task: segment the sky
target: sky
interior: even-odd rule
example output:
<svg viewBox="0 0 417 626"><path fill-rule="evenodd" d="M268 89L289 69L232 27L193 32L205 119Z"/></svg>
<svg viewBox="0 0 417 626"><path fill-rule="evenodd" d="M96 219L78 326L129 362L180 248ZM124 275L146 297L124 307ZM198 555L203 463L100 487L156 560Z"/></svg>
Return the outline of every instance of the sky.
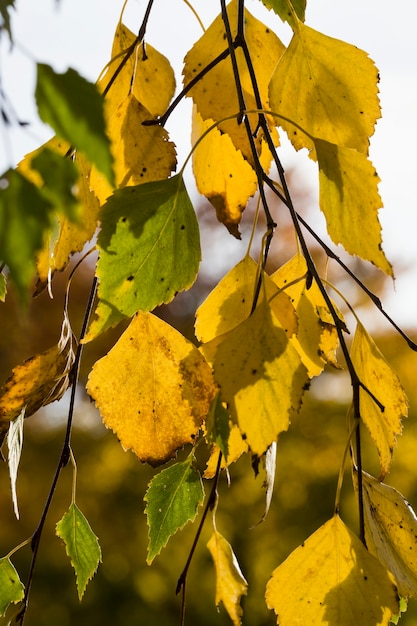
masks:
<svg viewBox="0 0 417 626"><path fill-rule="evenodd" d="M371 141L371 157L381 179L380 190L384 203L380 218L383 228L383 247L397 274L396 284L388 288L383 300L386 310L401 325L416 327L417 315L417 202L414 184L417 177L417 39L414 32L417 19L417 3L413 0L395 4L388 0L307 0L306 24L326 34L346 41L366 50L381 72L380 93L383 116ZM5 37L0 43L0 68L1 86L11 100L20 119L31 123L28 129L0 130L0 172L14 165L27 153L49 138L52 132L38 121L33 99L36 61L50 63L57 72L73 67L90 80L95 80L109 57L113 37L123 1L114 0L17 0L12 23L15 44L12 51ZM201 34L200 26L183 0L155 0L147 33L147 40L170 58L177 67L177 83L180 84L180 64L186 52ZM186 106L182 112L175 113L170 121L172 138L178 146L179 154L185 157L189 148L188 120L189 110ZM246 7L259 18L271 25L286 45L292 32L257 0L246 0ZM133 31L137 31L148 0L130 0L127 5L124 21ZM194 4L206 27L219 11L219 0L194 0ZM290 165L300 157L288 149L284 165ZM306 180L318 176L309 165L305 171Z"/></svg>

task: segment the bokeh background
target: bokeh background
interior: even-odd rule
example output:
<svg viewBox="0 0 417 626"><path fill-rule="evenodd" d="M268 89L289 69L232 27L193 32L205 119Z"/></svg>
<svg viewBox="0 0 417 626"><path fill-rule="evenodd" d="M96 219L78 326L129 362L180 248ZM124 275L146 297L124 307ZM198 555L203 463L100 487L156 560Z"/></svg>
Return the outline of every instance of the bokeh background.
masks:
<svg viewBox="0 0 417 626"><path fill-rule="evenodd" d="M72 467L63 471L44 532L26 622L26 626L143 624L171 626L180 622L180 598L175 595L176 583L186 561L196 530L196 523L176 534L150 567L146 565L147 529L143 497L154 470L139 463L132 453L123 451L115 436L107 430L83 389L91 364L106 353L123 329L123 324L86 347L83 357L72 441L78 469L77 502L99 538L104 558L80 605L73 572L61 541L55 536L55 525L71 503ZM232 466L230 486L223 475L220 482L217 527L233 547L250 588L245 599L243 623L249 626L274 625L277 617L266 609L263 597L268 577L284 558L333 514L337 477L347 436L346 425L350 387L344 371L329 370L314 383L289 431L279 438L276 484L271 510L264 523L254 527L264 512L265 495L262 473L255 479L249 457ZM414 282L416 216L412 188L413 157L409 149L416 131L408 117L417 100L411 24L415 4L408 1L400 14L388 2L340 3L310 0L312 26L366 48L382 67L381 97L388 117L398 121L396 131L381 128L385 141L376 136L372 151L385 186L381 190L387 207L383 214L388 256L393 260L398 277L397 289L377 271L355 259L349 259L349 265L381 298L390 313L416 341ZM64 71L68 65L84 68L83 74L93 79L105 63L122 3L68 2L18 0L14 22L16 48L11 56L1 40L0 63L2 86L11 93L20 117L33 121L28 131L3 129L0 157L6 168L48 137L48 130L38 123L33 108L33 59L53 62L56 69ZM68 394L59 402L51 405L26 421L24 450L18 480L20 520L14 518L6 463L0 463L0 556L6 555L13 547L32 535L42 512L62 446L68 407ZM328 276L341 288L371 331L378 346L399 375L409 398L410 410L387 482L397 488L417 508L417 397L416 374L417 357L371 305L365 296L331 263ZM59 337L64 293L70 269L53 279L54 300L44 293L32 301L27 317L18 310L12 291L0 309L0 384L6 379L15 365L54 344ZM193 194L201 226L203 249L202 271L194 287L157 313L192 339L195 310L224 273L245 254L254 205L244 213L242 242L234 241L216 221L211 207ZM223 609L215 609L215 573L206 544L213 528L208 517L187 580L187 624L210 625L231 623ZM298 210L322 231L324 226L317 213L316 188L311 168L284 147L289 184ZM153 45L161 38L163 51L180 59L199 33L183 2L177 3L191 25L185 37L179 33L179 13L174 23L159 1L158 17L153 23ZM92 256L78 269L71 288L70 316L75 334L79 334L95 262ZM270 255L271 272L296 251L291 228L283 207L274 203L273 211L279 226ZM342 495L341 516L354 531L358 527L356 504L347 468ZM185 111L173 119L172 138L186 153L189 141ZM13 555L13 562L25 582L31 555L28 546ZM376 454L364 433L365 469L378 475ZM134 31L146 3L132 0L127 13L128 24ZM417 603L413 601L400 623L409 626L417 624ZM203 471L207 458L201 450L197 461ZM325 258L315 249L317 263L324 269ZM338 300L353 332L353 319ZM214 15L211 2L202 15ZM384 48L387 56L377 57Z"/></svg>

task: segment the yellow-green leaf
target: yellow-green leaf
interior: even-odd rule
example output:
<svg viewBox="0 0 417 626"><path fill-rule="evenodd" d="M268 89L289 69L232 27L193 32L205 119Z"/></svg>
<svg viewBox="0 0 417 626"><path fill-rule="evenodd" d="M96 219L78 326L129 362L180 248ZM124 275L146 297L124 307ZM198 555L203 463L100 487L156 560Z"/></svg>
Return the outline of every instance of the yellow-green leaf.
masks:
<svg viewBox="0 0 417 626"><path fill-rule="evenodd" d="M134 95L130 94L122 102L108 120L108 134L111 141L111 148L114 159L114 167L116 187L120 188L168 178L176 166L176 153L174 144L168 141L168 133L158 125L147 126L142 123L152 117L148 110L138 101ZM93 167L90 179L91 188L99 199L101 204L111 195L113 188L99 170Z"/></svg>
<svg viewBox="0 0 417 626"><path fill-rule="evenodd" d="M218 64L195 85L191 89L189 93L197 107L198 111L204 120L211 119L217 122L228 116L239 114L239 106L232 65L229 57ZM245 38L250 53L263 107L268 109L268 85L276 65L285 48L273 31L256 19L245 9L244 17ZM184 85L188 84L197 74L227 48L227 42L224 24L220 14L195 44L185 57L184 70ZM229 134L236 148L240 150L249 163L253 163L253 156L244 124L238 124L236 120L228 120L219 126L220 131ZM250 75L242 49L237 47L236 54L240 79L245 98L246 110L257 108ZM238 0L233 0L226 6L230 22L232 37L236 37L239 5ZM248 114L253 133L257 130L258 114ZM254 139L258 152L261 152L262 132L258 131ZM276 124L271 119L271 129Z"/></svg>
<svg viewBox="0 0 417 626"><path fill-rule="evenodd" d="M360 388L360 405L361 417L368 429L377 447L380 459L381 473L381 480L389 471L397 437L402 431L402 418L408 415L408 404L406 395L396 374L381 353L361 323L358 322L356 331L352 346L350 355L359 379L383 406L383 411L364 389Z"/></svg>
<svg viewBox="0 0 417 626"><path fill-rule="evenodd" d="M298 19L292 40L278 63L270 84L270 96L271 108L274 112L288 119L281 118L276 122L286 130L293 145L298 149L305 147L313 149L312 136L344 147L354 149L367 154L369 145L369 137L373 134L376 121L380 116L380 110L378 96L378 71L373 62L365 52L347 43L327 36L305 25Z"/></svg>
<svg viewBox="0 0 417 626"><path fill-rule="evenodd" d="M320 626L327 624L342 626L388 626L391 616L399 611L398 598L394 581L388 571L368 552L360 541L344 524L339 517L335 515L289 555L287 559L274 571L267 585L266 596L267 605L277 613L279 626Z"/></svg>
<svg viewBox="0 0 417 626"><path fill-rule="evenodd" d="M288 429L291 413L299 409L303 393L308 383L307 373L296 350L289 341L284 329L280 326L268 303L264 299L250 317L232 330L200 347L208 361L213 364L214 376L221 389L222 398L227 403L233 421L238 424L241 432L253 453L262 455L271 443L277 439L279 433Z"/></svg>
<svg viewBox="0 0 417 626"><path fill-rule="evenodd" d="M230 618L235 626L240 626L243 612L240 602L242 595L247 595L247 582L242 573L235 555L231 546L223 536L215 529L207 545L212 556L216 570L216 605L222 602Z"/></svg>
<svg viewBox="0 0 417 626"><path fill-rule="evenodd" d="M293 11L302 22L305 18L306 0L291 0L291 4L286 0L262 0L263 3L268 9L272 9L283 21L287 21L293 28L296 24ZM290 5L292 9L291 12Z"/></svg>
<svg viewBox="0 0 417 626"><path fill-rule="evenodd" d="M28 359L22 364L14 368L12 374L3 386L0 396L0 444L8 430L10 422L16 418L23 410L26 418L30 416L41 407L61 398L68 387L70 371L74 361L74 340L67 315L65 314L60 337L58 344L44 352Z"/></svg>
<svg viewBox="0 0 417 626"><path fill-rule="evenodd" d="M117 190L101 210L101 230L97 241L100 255L97 267L99 301L94 319L85 338L86 343L123 319L134 315L137 310L150 311L160 304L170 302L178 291L188 289L195 280L201 258L199 232L196 216L181 175L177 175L169 179Z"/></svg>
<svg viewBox="0 0 417 626"><path fill-rule="evenodd" d="M0 616L4 615L10 603L17 603L24 599L24 587L20 580L19 576L11 561L6 557L0 559Z"/></svg>
<svg viewBox="0 0 417 626"><path fill-rule="evenodd" d="M397 490L377 480L363 471L363 485L365 524L365 536L368 549L394 576L400 595L404 597L417 597L417 518L411 506Z"/></svg>
<svg viewBox="0 0 417 626"><path fill-rule="evenodd" d="M339 146L325 141L315 140L315 146L319 169L320 199L320 207L326 218L328 233L335 244L341 243L347 252L369 261L389 275L393 276L393 271L382 250L381 226L378 217L378 211L383 205L382 201L378 192L378 184L380 180L371 162L366 155L355 150Z"/></svg>
<svg viewBox="0 0 417 626"><path fill-rule="evenodd" d="M193 443L217 391L208 365L197 348L172 327L152 314L138 313L115 345L105 357L96 362L89 377L87 388L89 393L95 400L106 426L114 431L125 449L132 449L141 460L155 466L165 462L174 456L177 450L187 443Z"/></svg>

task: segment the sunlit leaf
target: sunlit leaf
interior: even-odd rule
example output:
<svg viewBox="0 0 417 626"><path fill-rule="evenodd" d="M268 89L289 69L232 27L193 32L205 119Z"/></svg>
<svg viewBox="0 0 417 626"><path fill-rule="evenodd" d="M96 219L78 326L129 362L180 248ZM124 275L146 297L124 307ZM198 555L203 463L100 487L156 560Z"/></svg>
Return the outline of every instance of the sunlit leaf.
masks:
<svg viewBox="0 0 417 626"><path fill-rule="evenodd" d="M7 264L10 272L9 276L16 288L19 297L22 303L27 301L28 289L35 274L35 255L42 247L44 234L50 226L53 207L51 203L39 189L18 172L14 170L8 170L0 179L0 246L2 261Z"/></svg>
<svg viewBox="0 0 417 626"><path fill-rule="evenodd" d="M234 236L240 238L238 226L243 212L250 197L254 195L257 188L257 178L254 170L243 156L241 151L236 149L229 135L222 133L214 127L193 152L193 169L198 191L208 199L215 207L218 220L225 225ZM203 121L200 115L194 108L192 141L194 145L198 139L214 122L210 119Z"/></svg>
<svg viewBox="0 0 417 626"><path fill-rule="evenodd" d="M87 585L97 571L98 566L101 561L101 549L97 538L90 526L87 520L75 503L72 503L69 509L62 518L56 525L56 533L64 542L67 554L75 571L77 588L79 598L81 601Z"/></svg>
<svg viewBox="0 0 417 626"><path fill-rule="evenodd" d="M293 15L290 9L288 0L262 0L263 4L269 9L272 9L283 21L287 21L293 28L295 24ZM304 21L305 17L306 0L291 0L291 4L299 20Z"/></svg>
<svg viewBox="0 0 417 626"><path fill-rule="evenodd" d="M1 389L0 400L0 443L2 442L11 422L24 410L25 417L29 417L41 407L61 398L68 387L70 371L74 361L74 340L67 315L65 312L59 343L48 350L28 359L22 364L14 368L12 374Z"/></svg>
<svg viewBox="0 0 417 626"><path fill-rule="evenodd" d="M233 329L249 317L252 309L256 288L259 277L258 267L252 258L246 255L237 265L230 270L216 286L197 310L196 315L195 331L198 339L205 343ZM267 274L263 272L262 276L264 283L260 293L260 300L266 296L275 315L289 337L297 331L297 320L293 306L288 295L284 291L279 291L274 283Z"/></svg>
<svg viewBox="0 0 417 626"><path fill-rule="evenodd" d="M402 418L408 415L408 404L406 396L398 377L381 353L361 323L358 322L356 331L352 346L350 355L359 379L383 406L383 411L364 389L360 388L360 407L362 420L367 427L377 447L380 459L381 469L381 479L388 473L397 437L402 431Z"/></svg>
<svg viewBox="0 0 417 626"><path fill-rule="evenodd" d="M368 552L360 541L344 524L337 515L322 526L291 554L273 573L266 590L266 601L269 608L274 610L278 617L280 626L293 626L298 623L313 626L321 626L325 624L334 624L340 626L362 626L369 625L388 626L391 616L398 612L399 607L395 584L389 572Z"/></svg>
<svg viewBox="0 0 417 626"><path fill-rule="evenodd" d="M309 377L317 376L323 371L325 364L329 363L337 367L336 352L339 343L336 328L327 305L315 281L306 289L307 266L304 258L301 254L297 254L273 274L271 278L290 298L295 310L298 321L298 332L290 338L291 344L295 347L308 371ZM341 321L343 316L339 315Z"/></svg>
<svg viewBox="0 0 417 626"><path fill-rule="evenodd" d="M204 120L210 119L219 121L228 116L239 114L239 105L231 61L228 57L217 65L191 88L189 93L197 107L198 111ZM244 21L245 37L251 57L263 108L268 109L268 85L278 60L283 53L285 48L273 31L256 19L245 9ZM197 74L227 48L227 42L224 24L220 14L186 55L184 66L184 85L188 84ZM249 163L253 164L253 155L245 128L245 124L238 124L237 120L231 120L220 123L219 130L229 134L236 148L240 150ZM241 48L236 48L236 55L240 80L244 94L246 109L257 109L250 73ZM227 7L233 39L237 35L238 0L232 0ZM261 152L262 131L257 129L258 114L248 114L253 134L258 130L254 139L257 151ZM271 129L275 125L271 118Z"/></svg>
<svg viewBox="0 0 417 626"><path fill-rule="evenodd" d="M147 559L149 565L168 542L169 538L185 525L189 521L193 521L197 514L198 506L202 504L204 497L204 490L199 472L192 467L191 463L192 457L181 463L177 463L157 474L151 481L144 499L147 503L146 508L149 530L149 541Z"/></svg>
<svg viewBox="0 0 417 626"><path fill-rule="evenodd" d="M19 576L11 561L6 557L0 559L0 616L4 615L9 604L13 603L17 603L24 598L24 587L20 580Z"/></svg>
<svg viewBox="0 0 417 626"><path fill-rule="evenodd" d="M178 175L168 180L149 183L116 191L103 208L102 215L102 227L97 241L100 254L97 269L99 280L99 301L96 314L85 341L90 340L125 317L131 317L137 310L150 311L160 304L170 302L178 291L182 291L190 287L196 278L201 257L198 225L193 207L181 177Z"/></svg>
<svg viewBox="0 0 417 626"><path fill-rule="evenodd" d="M247 582L244 577L232 548L225 538L215 529L207 545L212 556L216 570L216 605L222 602L230 618L235 626L240 626L243 612L240 602L242 595L247 595Z"/></svg>
<svg viewBox="0 0 417 626"><path fill-rule="evenodd" d="M366 155L351 149L340 147L325 141L316 140L315 145L319 169L320 197L320 207L326 218L328 233L336 245L341 243L348 252L371 262L391 276L393 271L382 250L381 226L378 217L378 211L382 206L382 201L378 192L378 184L380 180L372 164Z"/></svg>
<svg viewBox="0 0 417 626"><path fill-rule="evenodd" d="M417 597L417 561L416 557L417 539L417 518L410 505L396 489L378 481L367 473L363 472L363 484L365 523L365 536L368 549L394 576L399 594L405 597Z"/></svg>
<svg viewBox="0 0 417 626"><path fill-rule="evenodd" d="M242 434L253 453L261 456L272 442L276 440L280 432L288 429L291 413L299 409L303 393L308 381L306 370L297 352L289 341L284 329L280 327L267 302L262 301L251 316L232 330L201 347L208 361L213 364L214 376L221 389L222 398L227 403L232 419L239 427Z"/></svg>
<svg viewBox="0 0 417 626"><path fill-rule="evenodd" d="M352 45L320 33L298 21L292 40L278 63L270 84L270 100L272 110L282 116L276 122L286 130L293 145L298 149L304 147L313 148L312 137L320 139L367 154L369 145L369 137L373 134L376 121L380 116L380 110L378 96L378 72L373 62L365 52Z"/></svg>
<svg viewBox="0 0 417 626"><path fill-rule="evenodd" d="M150 118L162 115L165 111L175 92L175 76L168 59L149 44L142 41L137 46L113 82L106 96L106 112L110 116L131 92L136 98L150 113ZM99 84L101 91L106 88L124 58L124 53L133 45L137 38L123 23L119 22L117 26L112 48L112 60Z"/></svg>
<svg viewBox="0 0 417 626"><path fill-rule="evenodd" d="M120 188L168 178L176 166L176 153L174 144L168 141L168 132L158 125L147 126L142 123L150 119L151 115L147 109L138 101L134 95L128 95L121 103L108 121L108 135L111 141L111 148L114 159L115 185ZM89 183L102 204L112 194L113 188L108 181L97 169L93 167Z"/></svg>
<svg viewBox="0 0 417 626"><path fill-rule="evenodd" d="M204 473L204 478L210 479L214 477L216 472L219 456L219 454L223 448L227 449L227 458L222 453L221 466L220 464L221 469L225 469L230 465L238 460L242 455L247 453L249 449L246 440L243 439L239 427L230 420L229 421L228 427L229 433L227 442L221 441L222 448L216 442L212 447L210 455Z"/></svg>
<svg viewBox="0 0 417 626"><path fill-rule="evenodd" d="M53 128L57 135L68 141L72 147L82 151L91 163L95 165L107 178L111 183L114 179L109 139L106 134L103 107L103 100L95 86L82 77L74 70L70 68L65 74L58 74L47 64L38 64L37 84L35 93L39 114L42 120Z"/></svg>
<svg viewBox="0 0 417 626"><path fill-rule="evenodd" d="M152 314L139 313L115 345L105 357L96 362L89 377L87 388L100 410L105 425L115 431L124 449L132 449L141 461L150 463L155 466L165 462L174 456L177 450L185 444L193 442L217 390L213 382L211 370L196 347L172 327Z"/></svg>

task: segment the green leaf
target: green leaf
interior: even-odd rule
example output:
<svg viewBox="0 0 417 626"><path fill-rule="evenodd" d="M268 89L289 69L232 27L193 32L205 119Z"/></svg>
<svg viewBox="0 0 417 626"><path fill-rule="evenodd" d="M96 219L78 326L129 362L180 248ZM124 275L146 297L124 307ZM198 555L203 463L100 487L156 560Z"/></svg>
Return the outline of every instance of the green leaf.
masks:
<svg viewBox="0 0 417 626"><path fill-rule="evenodd" d="M56 211L61 213L73 221L76 221L78 202L73 192L76 188L77 180L79 176L78 170L73 160L47 148L45 148L33 159L31 164L32 168L38 171L42 178L44 183L42 190L45 196L50 199L54 206Z"/></svg>
<svg viewBox="0 0 417 626"><path fill-rule="evenodd" d="M6 557L0 559L0 616L4 615L6 610L10 603L16 603L20 601L24 598L24 587L20 580L19 576L11 561Z"/></svg>
<svg viewBox="0 0 417 626"><path fill-rule="evenodd" d="M147 561L149 565L168 542L169 538L185 525L189 521L193 521L196 516L198 507L204 499L204 490L199 472L192 467L191 463L192 457L183 462L175 464L161 472L152 479L144 499L147 503L146 511L149 529L149 540Z"/></svg>
<svg viewBox="0 0 417 626"><path fill-rule="evenodd" d="M56 533L64 542L67 553L75 570L77 587L79 599L81 600L85 591L88 582L94 575L101 560L101 550L97 538L93 532L87 520L75 503L72 503L69 509L64 515L62 519L56 524Z"/></svg>
<svg viewBox="0 0 417 626"><path fill-rule="evenodd" d="M10 17L9 12L10 8L15 8L15 0L0 0L0 14L4 23L0 23L0 32L4 28L9 35L9 36L12 41L12 34L10 24Z"/></svg>
<svg viewBox="0 0 417 626"><path fill-rule="evenodd" d="M293 28L294 24L294 20L293 15L290 9L288 0L262 0L263 4L269 9L271 9L280 17L282 21L287 21ZM291 4L299 20L303 22L305 21L306 0L292 0Z"/></svg>
<svg viewBox="0 0 417 626"><path fill-rule="evenodd" d="M110 150L110 142L105 132L106 128L103 110L103 99L94 85L82 77L74 70L70 68L65 74L58 74L47 64L38 64L37 84L35 93L39 114L42 120L51 126L60 137L70 142L73 147L83 152L89 161L94 164L106 177L110 183L114 185L113 160Z"/></svg>
<svg viewBox="0 0 417 626"><path fill-rule="evenodd" d="M144 312L153 310L156 306L171 301L177 292L189 288L195 280L201 257L198 225L195 213L181 176L177 175L172 178L117 190L104 206L101 214L102 227L98 239L100 254L97 269L99 280L99 302L96 313L97 317L91 325L86 341L90 340L125 317L130 317L140 310Z"/></svg>
<svg viewBox="0 0 417 626"><path fill-rule="evenodd" d="M0 256L9 268L10 274L22 303L27 300L27 291L35 273L35 254L42 248L44 232L50 227L50 216L53 206L41 191L18 172L10 169L1 177L0 184Z"/></svg>
<svg viewBox="0 0 417 626"><path fill-rule="evenodd" d="M228 443L230 434L230 416L223 403L220 394L217 394L212 403L206 421L207 441L217 444L226 460L227 460L229 449Z"/></svg>

